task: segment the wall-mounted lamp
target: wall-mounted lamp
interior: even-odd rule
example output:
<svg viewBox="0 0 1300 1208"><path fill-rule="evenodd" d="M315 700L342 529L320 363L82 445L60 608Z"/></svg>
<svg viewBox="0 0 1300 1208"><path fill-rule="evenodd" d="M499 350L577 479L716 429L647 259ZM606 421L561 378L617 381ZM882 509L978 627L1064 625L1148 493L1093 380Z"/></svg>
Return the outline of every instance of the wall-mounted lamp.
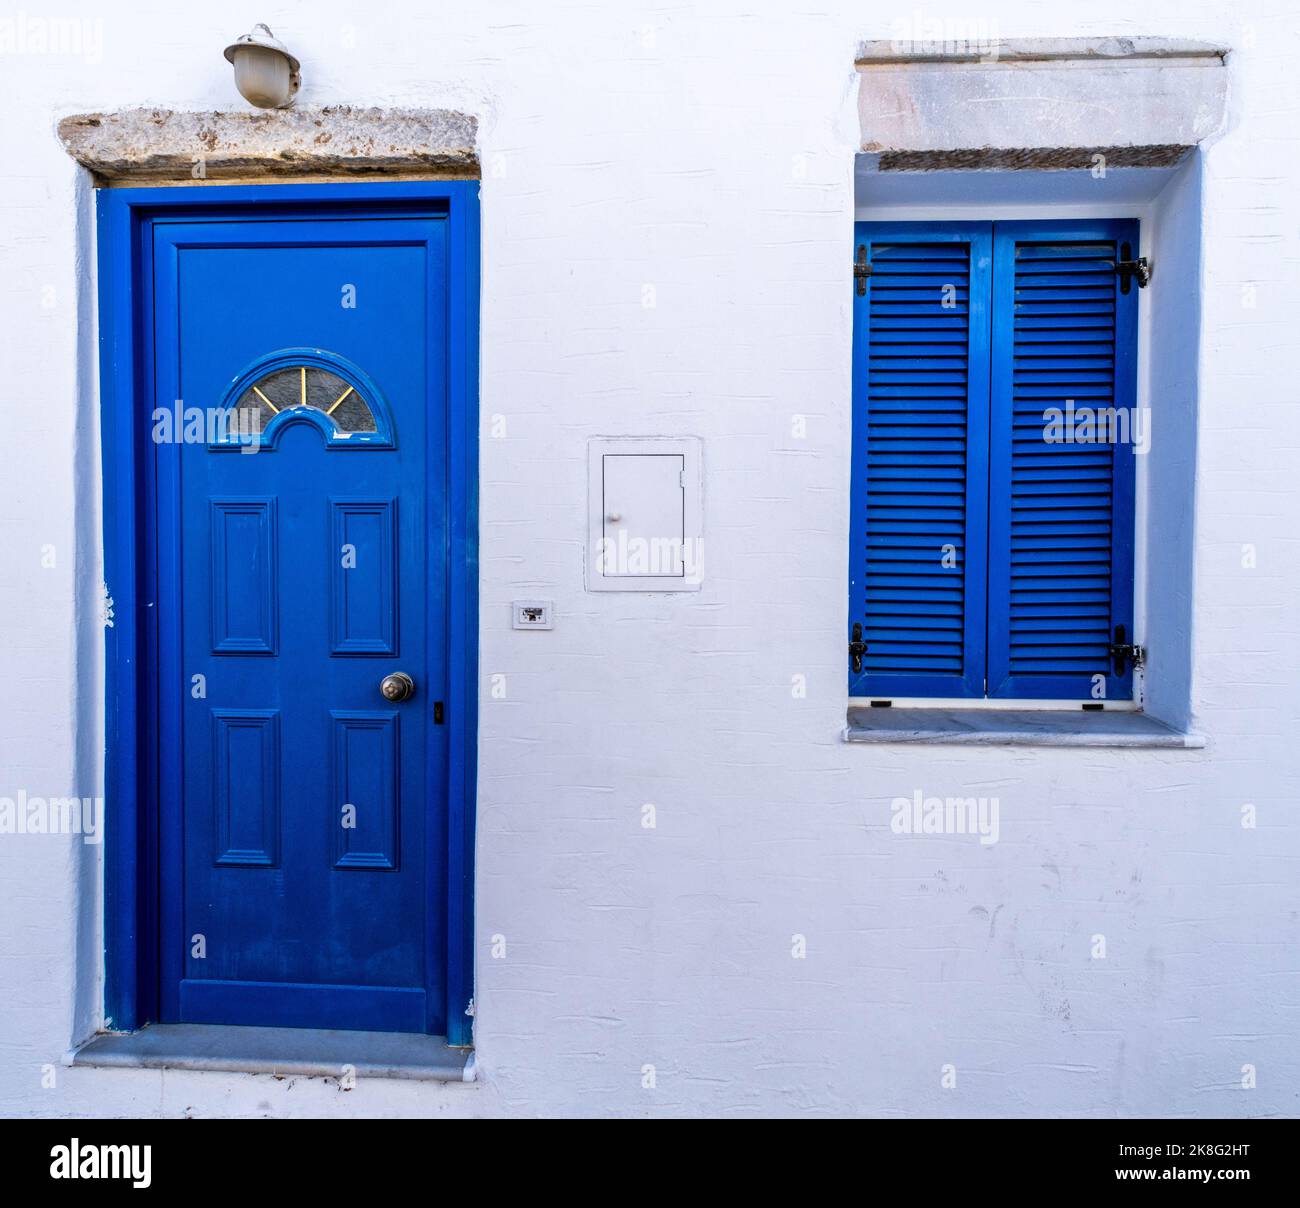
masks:
<svg viewBox="0 0 1300 1208"><path fill-rule="evenodd" d="M236 85L241 95L254 106L265 109L283 108L292 104L300 86L300 63L272 33L266 24L256 24L252 32L242 36L224 49L224 57L233 64Z"/></svg>

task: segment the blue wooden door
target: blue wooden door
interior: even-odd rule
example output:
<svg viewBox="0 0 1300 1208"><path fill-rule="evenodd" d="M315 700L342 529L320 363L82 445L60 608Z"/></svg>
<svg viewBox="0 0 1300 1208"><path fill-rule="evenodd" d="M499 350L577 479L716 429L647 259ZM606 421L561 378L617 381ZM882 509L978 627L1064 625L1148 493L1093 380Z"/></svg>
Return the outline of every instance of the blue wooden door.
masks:
<svg viewBox="0 0 1300 1208"><path fill-rule="evenodd" d="M446 219L435 215L337 218L280 210L259 220L192 217L153 225L152 253L159 659L161 1012L163 1020L427 1032L445 1031L445 750L447 541L446 488ZM380 685L402 672L415 687L409 698L390 699Z"/></svg>

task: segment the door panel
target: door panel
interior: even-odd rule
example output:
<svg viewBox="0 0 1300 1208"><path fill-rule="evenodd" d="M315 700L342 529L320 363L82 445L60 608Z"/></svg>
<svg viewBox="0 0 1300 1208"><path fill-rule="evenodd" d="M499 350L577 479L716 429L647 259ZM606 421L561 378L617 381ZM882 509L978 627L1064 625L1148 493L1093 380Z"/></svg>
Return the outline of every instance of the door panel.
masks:
<svg viewBox="0 0 1300 1208"><path fill-rule="evenodd" d="M280 216L265 220L159 222L153 227L155 406L256 412L255 423L158 445L158 577L179 616L159 618L160 644L171 641L178 682L160 684L160 709L164 768L160 808L163 1020L444 1032L445 729L433 723L433 702L446 698L446 221L440 218L344 219ZM384 699L379 681L399 669L413 677L417 691L400 703Z"/></svg>

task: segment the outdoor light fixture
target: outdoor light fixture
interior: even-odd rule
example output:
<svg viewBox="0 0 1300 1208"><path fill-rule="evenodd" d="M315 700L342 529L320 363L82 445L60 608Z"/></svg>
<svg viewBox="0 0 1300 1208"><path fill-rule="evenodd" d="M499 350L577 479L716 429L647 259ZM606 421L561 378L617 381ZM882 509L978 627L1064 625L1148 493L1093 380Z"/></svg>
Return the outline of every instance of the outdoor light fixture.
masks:
<svg viewBox="0 0 1300 1208"><path fill-rule="evenodd" d="M224 49L224 56L234 67L236 85L240 93L250 104L263 109L283 108L292 104L300 86L300 63L272 33L267 24L256 24L251 33L242 36Z"/></svg>

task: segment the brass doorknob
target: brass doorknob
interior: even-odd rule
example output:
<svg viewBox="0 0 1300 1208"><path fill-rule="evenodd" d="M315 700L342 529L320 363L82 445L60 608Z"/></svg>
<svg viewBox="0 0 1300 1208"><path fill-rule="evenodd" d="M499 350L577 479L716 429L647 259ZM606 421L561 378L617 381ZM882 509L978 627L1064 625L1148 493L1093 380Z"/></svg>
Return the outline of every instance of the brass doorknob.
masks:
<svg viewBox="0 0 1300 1208"><path fill-rule="evenodd" d="M412 696L415 690L415 684L412 678L404 672L399 671L385 676L380 682L380 690L385 699L391 702L401 702Z"/></svg>

